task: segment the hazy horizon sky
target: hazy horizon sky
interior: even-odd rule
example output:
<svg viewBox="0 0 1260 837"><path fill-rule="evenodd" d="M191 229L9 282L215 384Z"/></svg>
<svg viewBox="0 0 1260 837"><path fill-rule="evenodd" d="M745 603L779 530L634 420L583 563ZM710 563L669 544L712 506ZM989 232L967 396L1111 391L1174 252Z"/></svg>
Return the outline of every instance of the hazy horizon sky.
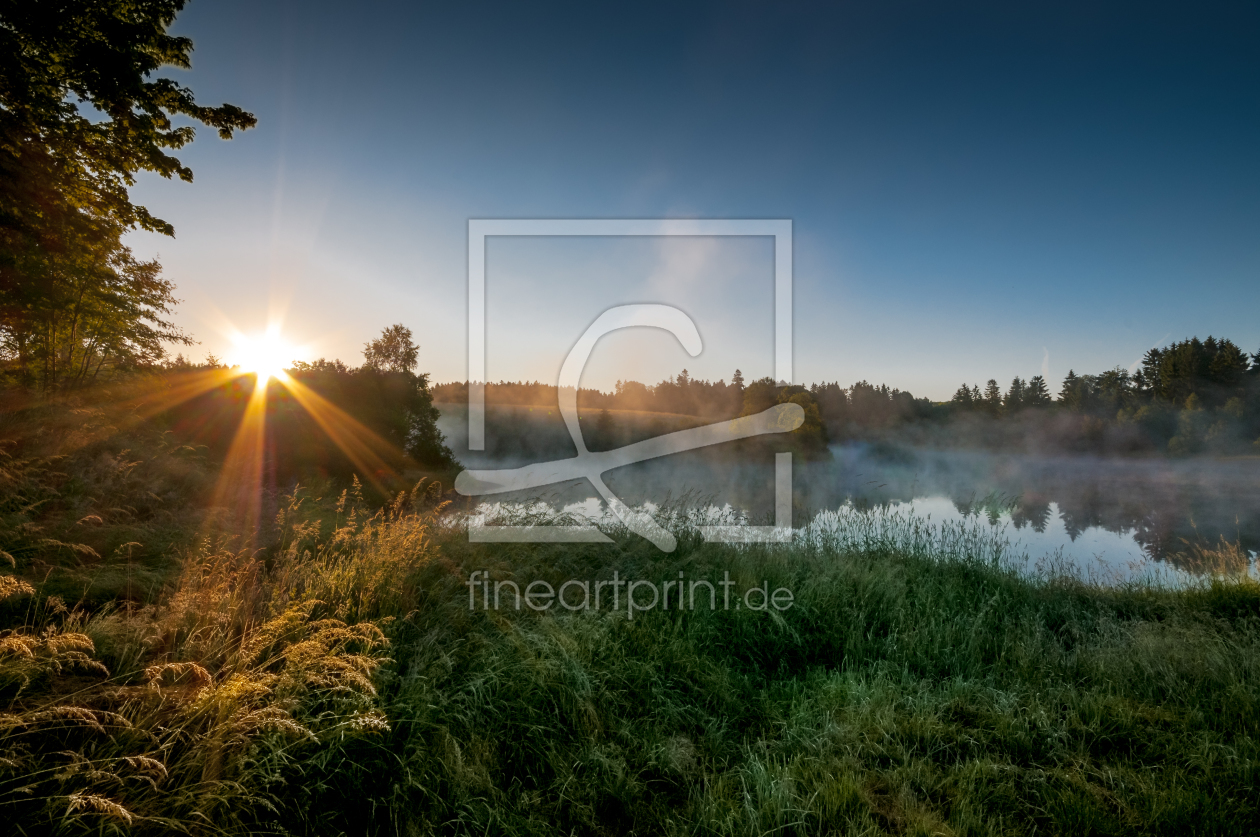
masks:
<svg viewBox="0 0 1260 837"><path fill-rule="evenodd" d="M1260 8L1253 4L941 3L814 4L348 4L193 0L172 28L195 41L192 71L167 70L206 104L231 102L256 114L259 126L225 143L206 130L178 156L196 172L194 185L144 175L132 196L177 227L176 240L140 233L129 239L139 255L159 255L182 300L176 320L200 341L191 355L228 354L225 323L251 334L283 311L285 335L307 360L322 356L360 363L362 344L396 321L411 327L421 348L421 368L438 381L464 379L468 218L787 218L793 221L795 380L871 381L946 400L960 384L1048 373L1054 391L1065 374L1131 366L1150 347L1195 335L1229 337L1249 352L1260 350ZM604 307L622 302L675 301L699 322L706 350L693 360L663 335L635 332L601 343L582 383L607 389L624 376L654 382L685 367L700 378L771 372L771 261L766 240L491 242L487 263L488 376L553 381L566 350Z"/></svg>

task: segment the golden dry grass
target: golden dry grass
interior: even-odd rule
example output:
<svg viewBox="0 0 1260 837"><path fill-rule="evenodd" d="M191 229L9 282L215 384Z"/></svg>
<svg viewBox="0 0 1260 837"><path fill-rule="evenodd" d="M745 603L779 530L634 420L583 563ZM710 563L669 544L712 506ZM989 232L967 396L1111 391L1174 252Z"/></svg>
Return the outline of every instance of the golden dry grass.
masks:
<svg viewBox="0 0 1260 837"><path fill-rule="evenodd" d="M318 520L303 518L303 499L290 497L277 522L285 538L268 560L258 551L205 542L185 556L178 581L157 605L98 614L42 609L24 627L0 633L0 686L6 710L0 716L0 802L29 828L92 829L107 820L140 831L174 828L231 832L245 830L275 806L268 791L268 760L289 759L346 739L388 733L390 726L379 704L374 677L390 646L383 631L417 563L433 559L432 533L439 507L416 513L428 496L420 487L385 509L370 515L352 489L331 508L341 520L324 532ZM34 598L37 591L20 579L0 575L3 598Z"/></svg>

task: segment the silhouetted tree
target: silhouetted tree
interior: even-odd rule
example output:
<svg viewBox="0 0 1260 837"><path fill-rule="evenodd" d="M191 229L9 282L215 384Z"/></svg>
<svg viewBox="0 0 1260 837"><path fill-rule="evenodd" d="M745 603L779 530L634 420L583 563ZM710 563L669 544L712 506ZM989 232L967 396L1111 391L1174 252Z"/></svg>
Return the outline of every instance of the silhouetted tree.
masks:
<svg viewBox="0 0 1260 837"><path fill-rule="evenodd" d="M1143 374L1156 397L1178 405L1183 404L1190 395L1197 394L1207 404L1220 404L1238 393L1248 368L1247 356L1232 341L1216 339L1210 336L1204 341L1194 338L1174 343L1165 349L1152 349L1143 357Z"/></svg>
<svg viewBox="0 0 1260 837"><path fill-rule="evenodd" d="M1009 414L1016 412L1024 406L1026 402L1025 389L1026 391L1026 383L1018 376L1013 379L1004 400L1003 405L1006 413Z"/></svg>
<svg viewBox="0 0 1260 837"><path fill-rule="evenodd" d="M989 379L984 392L984 407L990 414L996 416L1001 413L1002 401L1002 393L995 379Z"/></svg>
<svg viewBox="0 0 1260 837"><path fill-rule="evenodd" d="M1094 406L1106 413L1113 413L1120 408L1129 405L1134 393L1133 381L1127 370L1120 367L1116 367L1096 376L1092 376L1092 394L1095 402Z"/></svg>
<svg viewBox="0 0 1260 837"><path fill-rule="evenodd" d="M1051 404L1051 398L1044 379L1040 374L1030 379L1024 395L1025 402L1028 406L1037 407L1043 407Z"/></svg>
<svg viewBox="0 0 1260 837"><path fill-rule="evenodd" d="M966 410L971 410L974 406L974 400L971 388L964 384L962 384L952 397L950 403L959 409Z"/></svg>
<svg viewBox="0 0 1260 837"><path fill-rule="evenodd" d="M312 362L295 360L291 369L302 372L317 371L343 373L347 373L351 371L349 367L340 359L336 359L329 361L322 357Z"/></svg>
<svg viewBox="0 0 1260 837"><path fill-rule="evenodd" d="M1085 399L1085 384L1082 380L1071 368L1062 384L1058 402L1070 409L1077 410L1083 408Z"/></svg>
<svg viewBox="0 0 1260 837"><path fill-rule="evenodd" d="M365 367L376 371L411 372L417 367L419 347L412 342L412 331L401 324L395 324L384 329L380 338L366 343L364 349Z"/></svg>

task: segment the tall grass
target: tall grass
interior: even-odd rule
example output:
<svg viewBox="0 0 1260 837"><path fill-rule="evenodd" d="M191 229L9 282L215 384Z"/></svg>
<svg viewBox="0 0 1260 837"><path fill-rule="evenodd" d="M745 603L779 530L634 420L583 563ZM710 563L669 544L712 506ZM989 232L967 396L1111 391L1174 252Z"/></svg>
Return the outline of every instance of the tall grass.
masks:
<svg viewBox="0 0 1260 837"><path fill-rule="evenodd" d="M37 398L11 392L0 393L0 561L10 562L28 582L38 582L43 592L99 605L116 600L144 601L159 590L178 569L177 556L193 541L208 515L207 503L215 477L215 466L207 460L205 449L144 415L145 402L162 397L166 381L138 381L93 391Z"/></svg>
<svg viewBox="0 0 1260 837"><path fill-rule="evenodd" d="M373 513L350 493L320 499L297 491L275 521L282 539L265 554L204 540L187 550L178 582L154 606L85 614L59 609L31 585L7 580L9 603L26 601L24 625L0 638L0 678L7 707L0 723L0 811L25 832L184 830L191 833L556 834L1251 834L1260 827L1255 788L1260 782L1260 589L1245 577L1217 578L1178 591L1141 583L1109 588L1067 575L1032 576L1007 560L1006 545L981 527L941 526L875 511L826 517L788 546L705 545L685 514L671 515L680 547L669 555L614 527L611 545L470 544L433 494L420 489ZM739 592L761 584L793 592L792 608L624 611L470 607L469 575L476 570L513 582L625 579L731 579Z"/></svg>
<svg viewBox="0 0 1260 837"><path fill-rule="evenodd" d="M332 507L336 525L321 535L321 523L301 514L302 498L293 496L277 522L286 536L271 556L206 540L185 554L179 579L156 606L88 613L70 610L13 576L0 576L0 595L11 608L15 600L30 599L24 626L0 633L0 815L12 819L24 833L93 831L110 824L140 832L248 833L279 828L292 797L283 777L296 765L328 759L356 739L390 732L373 681L389 643L382 629L401 600L416 564L433 558L428 536L434 517L411 510L424 496L402 497L388 509L369 515L356 495L344 493Z"/></svg>
<svg viewBox="0 0 1260 837"><path fill-rule="evenodd" d="M1248 580L1215 580L1183 592L1138 585L1106 589L1063 575L1033 579L1003 560L1003 544L961 527L932 527L911 518L874 514L842 516L792 547L720 547L682 531L679 552L667 557L624 537L613 547L479 546L450 541L444 549L464 577L474 568L520 582L621 576L715 578L728 570L741 589L760 583L793 589L796 604L784 613L705 609L643 614L468 611L468 588L451 586L440 606L414 614L399 637L388 688L394 758L407 767L379 797L395 821L377 820L382 830L541 833L811 834L831 831L871 833L1251 833L1260 823L1254 794L1260 725L1260 590Z"/></svg>

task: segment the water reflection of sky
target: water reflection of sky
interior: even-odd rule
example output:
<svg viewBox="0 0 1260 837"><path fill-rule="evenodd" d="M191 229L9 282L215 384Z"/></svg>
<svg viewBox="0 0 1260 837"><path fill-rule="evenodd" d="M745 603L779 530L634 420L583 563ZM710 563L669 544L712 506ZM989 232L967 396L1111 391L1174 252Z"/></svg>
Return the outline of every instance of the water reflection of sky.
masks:
<svg viewBox="0 0 1260 837"><path fill-rule="evenodd" d="M1016 528L1011 512L1000 513L997 523L990 523L996 531L1010 539L1012 553L1027 555L1027 569L1049 571L1059 562L1064 562L1086 576L1117 581L1149 576L1165 577L1169 570L1169 566L1151 560L1133 536L1134 530L1110 531L1101 527L1090 527L1072 537L1056 503L1051 503L1049 520L1041 532L1028 525ZM890 504L891 510L928 517L934 520L964 522L970 515L960 512L952 498L937 495L917 498L910 502L897 502Z"/></svg>
<svg viewBox="0 0 1260 837"><path fill-rule="evenodd" d="M983 522L1011 540L1013 550L1027 554L1030 570L1060 562L1084 574L1117 579L1166 574L1173 582L1197 566L1187 556L1192 546L1217 547L1223 540L1240 545L1254 572L1260 541L1260 456L1225 459L1113 458L1013 455L963 450L946 451L857 444L832 447L829 459L794 462L794 525L805 526L821 512L845 508L913 513L940 522ZM619 468L604 475L610 490L630 505L729 507L745 511L751 523L768 523L773 507L773 451L737 442L718 449L695 451ZM442 425L467 467L497 468L575 455L561 424L520 426L513 444L486 453L461 450L460 416L446 413ZM541 500L551 507L601 516L592 487L581 479L526 496L501 495L492 499L514 502Z"/></svg>
<svg viewBox="0 0 1260 837"><path fill-rule="evenodd" d="M1151 558L1134 538L1134 531L1112 531L1102 527L1090 527L1080 532L1070 532L1056 504L1051 503L1049 519L1040 531L1028 525L1018 526L1010 512L994 515L960 510L954 500L944 496L923 496L907 502L895 502L877 507L859 508L850 503L840 509L858 514L887 515L923 519L935 525L968 525L988 534L981 538L1003 543L1006 560L1023 572L1034 575L1057 575L1067 572L1085 580L1111 584L1143 580L1165 585L1180 586L1199 576L1172 563ZM605 526L614 522L597 496L559 506L540 503L529 506L536 522L552 517L558 507L563 522L571 524L582 521ZM517 514L524 510L513 504L488 503L481 506L478 522L497 518L511 507ZM734 511L728 506L694 510L709 523ZM829 512L820 512L811 520L797 520L798 537L808 537L811 528ZM1249 574L1260 579L1260 566L1253 552ZM638 507L656 513L660 508L650 502ZM747 522L747 515L740 515L741 522Z"/></svg>

